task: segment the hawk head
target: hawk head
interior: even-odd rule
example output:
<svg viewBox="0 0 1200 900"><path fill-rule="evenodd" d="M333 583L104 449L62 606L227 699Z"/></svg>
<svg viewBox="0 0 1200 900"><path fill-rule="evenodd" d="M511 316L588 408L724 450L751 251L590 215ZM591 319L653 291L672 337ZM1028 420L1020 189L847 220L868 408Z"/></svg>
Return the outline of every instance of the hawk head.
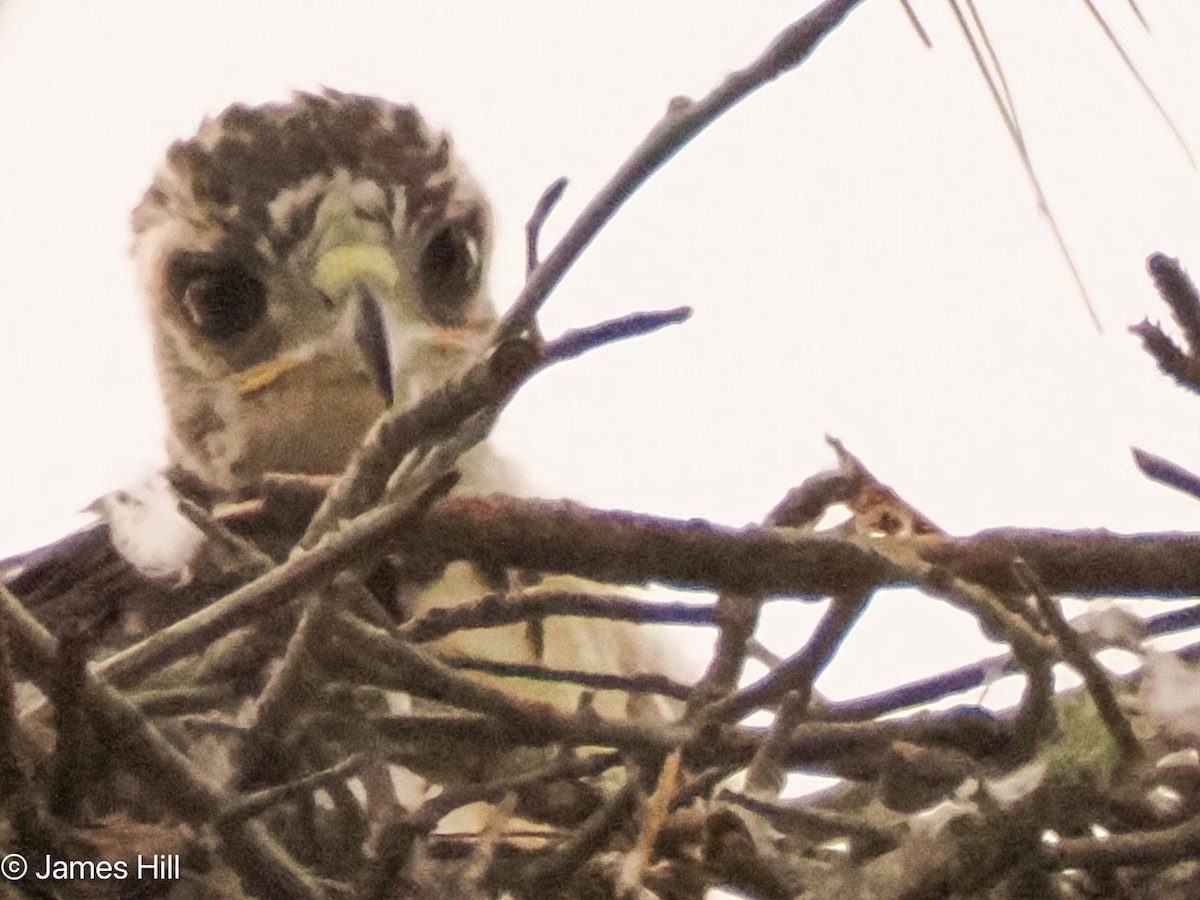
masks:
<svg viewBox="0 0 1200 900"><path fill-rule="evenodd" d="M168 449L172 464L211 490L228 494L252 484L267 472L329 473L340 471L374 419L391 403L407 404L463 369L485 348L497 318L484 286L492 223L485 198L455 156L447 137L431 131L414 109L371 97L326 91L257 107L235 105L202 124L197 136L173 144L151 186L133 213L133 250L153 332L155 357L168 420Z"/></svg>

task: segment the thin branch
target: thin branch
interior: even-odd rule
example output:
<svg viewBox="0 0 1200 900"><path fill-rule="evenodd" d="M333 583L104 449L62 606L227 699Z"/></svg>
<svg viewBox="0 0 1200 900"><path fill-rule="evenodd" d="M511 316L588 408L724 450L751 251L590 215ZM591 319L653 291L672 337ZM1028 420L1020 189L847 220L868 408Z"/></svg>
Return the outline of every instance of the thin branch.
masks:
<svg viewBox="0 0 1200 900"><path fill-rule="evenodd" d="M599 595L551 591L534 591L517 595L489 594L475 601L448 607L435 607L397 627L396 635L415 643L429 642L460 630L497 627L555 616L598 618L639 623L662 623L710 626L714 623L714 610L712 605L691 603L671 603L639 599L617 594Z"/></svg>
<svg viewBox="0 0 1200 900"><path fill-rule="evenodd" d="M344 660L344 666L359 665L356 674L387 689L404 691L412 695L495 716L507 727L519 729L529 738L540 737L544 743L559 740L580 744L592 744L643 749L666 750L686 740L687 732L678 726L645 724L631 721L601 719L593 715L565 713L550 703L522 699L458 673L425 651L395 637L389 632L361 621L344 617L339 620L339 633L344 639L353 634L354 656Z"/></svg>
<svg viewBox="0 0 1200 900"><path fill-rule="evenodd" d="M1150 27L1140 8L1135 0L1127 0L1129 6L1132 12L1144 29L1148 32L1150 31Z"/></svg>
<svg viewBox="0 0 1200 900"><path fill-rule="evenodd" d="M568 332L548 344L516 337L499 342L487 358L479 362L458 379L434 391L410 409L389 410L377 421L343 474L328 491L297 546L308 550L344 520L361 514L379 500L398 466L413 450L430 441L447 439L472 417L487 412L498 413L520 386L546 365L570 359L605 344L648 333L686 320L690 312L685 306L661 312L638 313ZM486 436L486 428L478 436L479 440ZM470 446L464 442L462 453Z"/></svg>
<svg viewBox="0 0 1200 900"><path fill-rule="evenodd" d="M813 715L823 721L839 722L846 721L867 721L908 708L926 705L949 696L979 687L996 677L1017 673L1021 670L1010 653L1006 653L873 694L825 705Z"/></svg>
<svg viewBox="0 0 1200 900"><path fill-rule="evenodd" d="M871 592L867 592L845 597L834 597L804 647L757 682L725 700L714 704L708 711L708 716L717 721L735 721L754 709L778 703L789 692L797 692L806 712L814 682L831 660L843 640L866 607Z"/></svg>
<svg viewBox="0 0 1200 900"><path fill-rule="evenodd" d="M688 716L707 715L705 709L712 703L726 698L735 691L755 639L763 599L761 595L723 591L718 596L714 616L719 629L716 645L708 666L688 704ZM853 491L856 481L850 474L840 470L832 473L824 472L806 479L797 487L791 489L767 514L763 521L766 526L810 530L832 504L846 500Z"/></svg>
<svg viewBox="0 0 1200 900"><path fill-rule="evenodd" d="M338 572L331 583L306 597L299 622L289 637L281 662L274 670L254 703L246 737L241 747L244 762L250 760L264 761L271 756L284 720L296 712L297 698L311 682L313 653L311 645L328 631L337 609L347 606L346 599L363 597L368 605L374 605L373 598L363 585L358 567ZM393 498L394 504L415 518L424 515L430 505L452 487L457 480L456 474L440 475L436 470L431 473L416 473L407 482L404 496ZM239 785L253 784L260 775L255 765L245 764L239 774Z"/></svg>
<svg viewBox="0 0 1200 900"><path fill-rule="evenodd" d="M333 783L342 781L359 771L369 761L364 754L359 753L350 756L327 768L287 783L258 791L244 794L225 808L218 817L219 822L232 822L252 818L272 807L289 801L299 796Z"/></svg>
<svg viewBox="0 0 1200 900"><path fill-rule="evenodd" d="M519 678L576 684L595 690L612 690L628 693L651 693L687 701L693 688L662 675L654 674L624 674L604 673L548 667L540 664L507 662L457 655L440 655L441 662L454 670L479 672L502 678Z"/></svg>
<svg viewBox="0 0 1200 900"><path fill-rule="evenodd" d="M1144 751L1134 732L1130 723L1121 710L1109 679L1088 651L1079 635L1064 618L1058 604L1049 594L1033 569L1019 557L1013 564L1014 572L1036 598L1039 608L1063 650L1063 655L1081 676L1103 723L1113 739L1123 759L1128 762L1143 758Z"/></svg>
<svg viewBox="0 0 1200 900"><path fill-rule="evenodd" d="M1183 333L1190 355L1194 356L1200 352L1200 292L1179 261L1162 253L1152 253L1147 260L1147 269L1160 296L1170 309L1175 320Z"/></svg>
<svg viewBox="0 0 1200 900"><path fill-rule="evenodd" d="M539 263L539 244L541 232L548 217L563 195L568 184L568 178L560 177L547 187L535 205L534 209L526 225L526 275L530 276Z"/></svg>
<svg viewBox="0 0 1200 900"><path fill-rule="evenodd" d="M1195 858L1200 852L1200 818L1194 818L1168 829L1147 830L1126 834L1111 834L1104 837L1065 838L1056 843L1043 845L1040 852L1051 865L1062 868L1074 867L1089 868L1135 865L1157 865Z"/></svg>
<svg viewBox="0 0 1200 900"><path fill-rule="evenodd" d="M679 787L682 753L678 748L666 756L660 769L654 791L641 807L640 826L634 846L625 857L617 883L617 890L620 895L626 895L641 886L643 877L651 859L653 851Z"/></svg>
<svg viewBox="0 0 1200 900"><path fill-rule="evenodd" d="M873 694L825 705L813 715L823 721L867 721L908 708L922 706L984 685L996 678L1018 673L1020 668L1009 652ZM1152 637L1184 631L1200 625L1200 606L1191 606L1150 617L1145 622L1145 634ZM1185 648L1179 651L1183 658L1189 655Z"/></svg>
<svg viewBox="0 0 1200 900"><path fill-rule="evenodd" d="M634 779L628 778L622 786L594 813L579 827L552 850L529 862L520 873L519 883L551 888L562 883L568 874L578 868L627 817L632 809L637 795L637 785Z"/></svg>
<svg viewBox="0 0 1200 900"><path fill-rule="evenodd" d="M691 314L691 309L685 305L668 310L634 313L590 327L570 330L545 346L543 354L544 363L564 361L576 357L589 350L604 344L648 334L666 327L687 321Z"/></svg>
<svg viewBox="0 0 1200 900"><path fill-rule="evenodd" d="M91 672L86 671L81 675L87 707L107 739L123 750L122 765L145 775L143 784L158 800L189 822L211 822L233 799L210 785L194 764L170 744L124 697ZM291 858L266 829L256 823L240 823L222 831L228 839L223 843L228 856L244 876L271 893L294 898L317 898L322 892L313 878ZM58 642L26 612L14 595L0 584L0 622L21 659L31 659L34 664L25 671L52 700L56 700L58 688L55 678L46 676L54 670Z"/></svg>
<svg viewBox="0 0 1200 900"><path fill-rule="evenodd" d="M222 555L229 558L235 565L227 567L248 579L262 574L275 566L275 561L251 542L235 534L209 511L186 497L176 496L175 501L180 514L198 528L213 548L219 549Z"/></svg>
<svg viewBox="0 0 1200 900"><path fill-rule="evenodd" d="M816 841L824 841L843 836L848 836L869 842L873 847L884 849L894 847L908 830L900 821L890 827L875 824L865 815L851 815L832 810L822 809L804 801L792 801L772 802L723 788L718 798L734 803L765 817L778 828L794 833L800 833Z"/></svg>
<svg viewBox="0 0 1200 900"><path fill-rule="evenodd" d="M762 743L747 768L745 783L747 793L758 798L778 798L785 784L786 776L786 753L793 730L807 715L811 692L811 684L809 691L799 688L788 693L784 698L766 739Z"/></svg>
<svg viewBox="0 0 1200 900"><path fill-rule="evenodd" d="M550 253L532 273L500 325L497 335L499 342L522 333L530 326L547 297L587 246L642 183L718 117L743 98L803 62L825 36L831 33L861 0L828 0L784 29L760 55L746 67L731 73L701 101L673 100L667 112L585 208Z"/></svg>
<svg viewBox="0 0 1200 900"><path fill-rule="evenodd" d="M352 559L360 564L383 551L391 534L411 527L419 516L412 508L396 505L367 514L344 526L315 548L296 555L249 584L229 594L197 613L104 660L96 670L115 683L125 684L171 662L202 650L218 637L238 627L252 623L267 612L281 607L303 592L327 583L340 571L346 560Z"/></svg>
<svg viewBox="0 0 1200 900"><path fill-rule="evenodd" d="M909 0L899 0L901 6L904 11L909 22L926 48L932 48L932 43L929 36L916 14Z"/></svg>
<svg viewBox="0 0 1200 900"><path fill-rule="evenodd" d="M1171 310L1173 317L1183 333L1188 350L1181 349L1157 324L1153 324L1147 319L1130 327L1130 331L1141 338L1145 350L1156 362L1160 370L1185 388L1200 392L1200 292L1177 260L1160 253L1154 253L1147 260L1147 268L1161 297Z"/></svg>
<svg viewBox="0 0 1200 900"><path fill-rule="evenodd" d="M1183 151L1191 167L1196 169L1196 161L1182 133L1124 48L1108 23L1101 14L1092 0L1083 0L1084 4L1125 66L1168 128ZM1135 3L1130 0L1130 4L1139 21L1145 26L1145 21Z"/></svg>
<svg viewBox="0 0 1200 900"><path fill-rule="evenodd" d="M948 0L949 4L978 69L999 112L1028 179L1034 192L1038 207L1045 217L1055 242L1081 297L1089 316L1098 332L1102 332L1103 328L1080 272L1066 243L1065 237L1052 211L1015 116L1014 108L1002 97L1001 91L959 6L960 0ZM1000 72L997 60L997 72Z"/></svg>
<svg viewBox="0 0 1200 900"><path fill-rule="evenodd" d="M1180 491L1196 499L1200 499L1200 476L1167 459L1136 448L1132 448L1135 464L1147 477Z"/></svg>
<svg viewBox="0 0 1200 900"><path fill-rule="evenodd" d="M1129 331L1140 338L1144 349L1155 361L1160 371L1173 379L1181 386L1195 392L1200 392L1200 358L1181 349L1162 329L1159 325L1151 323L1148 318L1139 323L1130 327Z"/></svg>

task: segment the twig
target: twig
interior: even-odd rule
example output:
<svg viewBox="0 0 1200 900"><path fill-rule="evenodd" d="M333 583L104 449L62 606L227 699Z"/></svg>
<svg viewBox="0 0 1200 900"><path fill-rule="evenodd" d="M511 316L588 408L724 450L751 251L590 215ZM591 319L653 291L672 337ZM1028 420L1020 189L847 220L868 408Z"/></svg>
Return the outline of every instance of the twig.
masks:
<svg viewBox="0 0 1200 900"><path fill-rule="evenodd" d="M219 822L233 822L249 819L274 806L332 783L341 781L359 771L369 761L363 753L352 755L341 761L322 770L284 784L245 794L224 808L218 816Z"/></svg>
<svg viewBox="0 0 1200 900"><path fill-rule="evenodd" d="M909 22L926 48L932 48L932 43L927 33L913 9L909 0L899 0Z"/></svg>
<svg viewBox="0 0 1200 900"><path fill-rule="evenodd" d="M343 474L328 491L297 546L308 549L343 520L359 515L378 500L402 460L412 451L428 441L448 438L470 418L487 410L498 412L524 382L546 365L569 359L604 344L640 335L686 320L690 311L683 307L663 312L640 313L570 332L547 344L515 337L499 342L488 357L472 367L461 378L434 391L409 410L388 410L375 424Z"/></svg>
<svg viewBox="0 0 1200 900"><path fill-rule="evenodd" d="M1128 71L1143 92L1179 145L1192 168L1196 169L1196 161L1183 134L1153 90L1092 0L1084 0L1084 4L1125 66ZM1144 28L1146 23L1135 3L1131 0L1130 5Z"/></svg>
<svg viewBox="0 0 1200 900"><path fill-rule="evenodd" d="M551 850L526 864L519 874L518 883L548 887L561 885L567 874L576 870L627 817L633 806L637 793L637 784L632 778L628 778L620 789L608 798L604 805L589 817L583 824Z"/></svg>
<svg viewBox="0 0 1200 900"><path fill-rule="evenodd" d="M1065 658L1080 674L1102 721L1116 744L1123 760L1129 762L1142 758L1144 752L1128 720L1122 712L1108 678L1088 651L1080 637L1065 619L1058 605L1045 589L1034 570L1023 560L1019 558L1013 562L1014 572L1036 598L1039 608L1061 647Z"/></svg>
<svg viewBox="0 0 1200 900"><path fill-rule="evenodd" d="M1103 332L1103 328L1088 291L1056 217L1053 212L1036 171L1017 116L998 57L990 51L990 40L981 20L975 19L981 38L976 40L959 5L962 0L948 0L957 23L1006 128L1034 194L1039 210L1044 216L1057 246L1080 295L1090 319L1098 332ZM979 41L989 52L991 67L985 59ZM973 11L975 9L971 0L964 0Z"/></svg>
<svg viewBox="0 0 1200 900"><path fill-rule="evenodd" d="M145 715L152 718L169 716L176 717L214 709L227 702L233 701L237 696L233 686L227 682L211 684L190 684L176 688L158 689L130 692L128 695L137 708Z"/></svg>
<svg viewBox="0 0 1200 900"><path fill-rule="evenodd" d="M583 756L564 755L544 765L517 775L495 779L482 783L469 783L450 786L435 796L427 800L405 818L405 825L419 832L431 832L445 816L456 809L475 802L493 801L509 793L519 794L537 785L562 781L577 781L596 776L621 765L622 756L614 751Z"/></svg>
<svg viewBox="0 0 1200 900"><path fill-rule="evenodd" d="M76 631L58 640L54 681L55 747L50 810L55 817L74 822L82 807L88 785L96 775L94 750L96 743L86 699L86 682L88 639Z"/></svg>
<svg viewBox="0 0 1200 900"><path fill-rule="evenodd" d="M1014 742L1020 759L1027 759L1033 756L1042 739L1053 730L1057 721L1057 712L1053 704L1054 691L1053 660L1047 655L1034 655L1023 658L1016 656L1027 681L1013 721Z"/></svg>
<svg viewBox="0 0 1200 900"><path fill-rule="evenodd" d="M874 824L866 815L854 815L818 808L802 801L787 801L773 802L728 789L722 789L717 798L736 804L765 817L776 827L788 832L805 836L814 841L826 841L841 836L848 836L865 841L878 850L894 847L907 831L906 826L898 822L890 827Z"/></svg>
<svg viewBox="0 0 1200 900"><path fill-rule="evenodd" d="M784 697L767 737L760 746L747 769L745 785L747 793L758 798L777 798L783 789L786 778L786 753L792 731L803 719L807 712L810 693L801 688L791 691Z"/></svg>
<svg viewBox="0 0 1200 900"><path fill-rule="evenodd" d="M1196 392L1200 392L1200 360L1193 354L1184 352L1157 324L1152 324L1148 319L1130 327L1129 331L1142 339L1143 348L1155 361L1162 373L1175 380L1180 386Z"/></svg>
<svg viewBox="0 0 1200 900"><path fill-rule="evenodd" d="M735 690L749 652L750 643L757 628L761 606L761 596L723 591L718 596L713 616L719 630L715 648L707 669L688 702L689 715L703 715L709 706Z"/></svg>
<svg viewBox="0 0 1200 900"><path fill-rule="evenodd" d="M886 563L846 541L828 537L796 538L780 530L759 528L734 529L697 520L684 521L612 510L594 510L569 501L542 501L492 496L488 497L452 497L436 505L423 521L403 535L400 545L414 554L432 553L442 558L474 560L513 569L576 574L604 583L640 583L658 581L685 588L715 588L721 591L771 594L786 593L814 600L833 592L848 591L861 584L887 580L893 572Z"/></svg>
<svg viewBox="0 0 1200 900"><path fill-rule="evenodd" d="M742 817L729 808L719 808L705 816L701 854L706 871L717 883L734 888L739 894L762 900L791 900L801 893L801 882L782 866L778 854L767 855L760 850L749 827ZM799 860L790 859L791 866L802 865Z"/></svg>
<svg viewBox="0 0 1200 900"><path fill-rule="evenodd" d="M1054 658L1053 647L1045 636L1029 624L1026 619L1009 609L996 594L987 588L966 581L945 570L933 568L924 572L908 569L915 583L932 594L970 612L987 629L1010 645L1017 659L1022 665Z"/></svg>
<svg viewBox="0 0 1200 900"><path fill-rule="evenodd" d="M1043 844L1041 854L1050 865L1061 868L1105 868L1119 866L1154 865L1194 858L1200 851L1200 818L1193 818L1181 824L1170 828L1141 831L1127 834L1111 834L1104 837L1065 838L1054 844Z"/></svg>
<svg viewBox="0 0 1200 900"><path fill-rule="evenodd" d="M232 800L210 785L187 758L174 748L127 700L87 670L82 675L86 706L108 740L122 749L124 767L142 771L147 777L143 783L159 800L189 822L210 822ZM322 893L314 879L297 864L264 828L256 823L243 823L223 830L225 852L243 875L269 893L296 898L317 898ZM58 644L46 630L31 618L14 595L0 584L0 619L11 642L20 648L20 656L36 662L27 673L52 700L58 699L55 680L45 674L53 670Z"/></svg>
<svg viewBox="0 0 1200 900"><path fill-rule="evenodd" d="M176 496L175 501L179 512L202 532L205 537L214 545L219 548L222 555L230 558L235 564L234 571L248 579L262 574L275 566L275 561L251 542L235 534L210 512L186 497Z"/></svg>
<svg viewBox="0 0 1200 900"><path fill-rule="evenodd" d="M746 67L731 73L702 100L672 102L667 112L584 209L550 253L533 272L501 323L496 336L499 341L521 334L532 324L540 307L577 258L638 187L706 127L744 97L803 62L821 40L830 33L861 0L828 0L784 29L760 55Z"/></svg>
<svg viewBox="0 0 1200 900"><path fill-rule="evenodd" d="M160 631L143 641L113 655L99 665L96 670L115 683L126 684L159 667L203 649L224 633L253 622L268 611L279 608L301 593L326 583L338 574L346 560L352 559L361 564L382 552L391 534L411 527L420 514L411 508L395 505L367 514L344 526L317 547L291 557L288 561L195 614Z"/></svg>
<svg viewBox="0 0 1200 900"><path fill-rule="evenodd" d="M242 744L243 761L254 760L263 761L271 756L284 720L296 712L297 697L313 677L311 644L328 630L337 607L345 606L344 600L352 595L365 597L367 603L373 604L373 599L362 583L358 567L337 573L332 582L308 597L298 624L289 639L282 660L255 701L245 740ZM393 503L415 518L425 514L430 504L445 494L457 481L457 474L439 472L436 467L432 472L416 472L406 485L406 494L393 498ZM243 765L239 775L239 787L254 783L259 776L258 765Z"/></svg>
<svg viewBox="0 0 1200 900"><path fill-rule="evenodd" d="M549 703L522 699L458 673L425 651L395 637L385 630L356 619L343 617L338 620L341 638L353 641L354 653L342 663L347 666L357 665L356 675L387 689L397 690L465 709L493 715L507 727L520 729L530 741L540 737L542 742L561 741L577 744L593 744L661 752L683 742L687 732L680 727L666 724L654 725L630 721L601 719L593 715L565 713Z"/></svg>
<svg viewBox="0 0 1200 900"><path fill-rule="evenodd" d="M45 770L46 755L32 753L32 742L18 719L16 704L16 678L6 628L0 628L0 796L4 797L4 807L10 832L9 847L63 858L64 850L59 833L26 770ZM33 756L36 767L30 766L28 756Z"/></svg>
<svg viewBox="0 0 1200 900"><path fill-rule="evenodd" d="M1006 653L873 694L825 705L813 715L823 721L866 721L911 707L921 706L983 685L991 679L1020 672L1020 668L1011 655ZM1146 636L1157 636L1187 630L1200 625L1200 606L1191 606L1153 616L1145 621Z"/></svg>
<svg viewBox="0 0 1200 900"><path fill-rule="evenodd" d="M1021 671L1009 652L932 676L869 695L829 704L813 715L823 721L868 721L906 708L920 706L981 686L992 678Z"/></svg>
<svg viewBox="0 0 1200 900"><path fill-rule="evenodd" d="M476 364L460 378L435 390L410 409L395 408L384 413L376 422L344 472L329 490L297 545L302 550L311 548L344 520L360 515L381 497L391 476L405 457L424 442L449 436L470 417L485 410L498 408L539 365L542 353L534 342L522 338L498 344L490 356Z"/></svg>
<svg viewBox="0 0 1200 900"><path fill-rule="evenodd" d="M653 850L678 790L682 753L677 748L666 756L660 769L654 791L641 806L641 822L634 846L625 857L616 884L618 894L623 897L641 886L643 877L652 857Z"/></svg>
<svg viewBox="0 0 1200 900"><path fill-rule="evenodd" d="M532 663L505 662L455 655L441 655L440 660L452 669L474 671L499 677L520 678L578 684L596 690L613 690L628 693L651 693L686 701L691 694L691 687L674 681L666 676L654 674L620 674L589 672L580 670L554 668Z"/></svg>
<svg viewBox="0 0 1200 900"><path fill-rule="evenodd" d="M1179 260L1157 251L1147 258L1147 268L1162 299L1169 307L1176 322L1183 333L1189 352L1193 355L1200 351L1200 292Z"/></svg>
<svg viewBox="0 0 1200 900"><path fill-rule="evenodd" d="M866 607L870 592L846 596L835 596L822 616L809 640L803 648L757 682L725 700L715 704L708 710L708 716L715 721L735 721L754 709L770 705L794 690L798 692L797 702L803 701L806 711L814 682L831 660L841 642Z"/></svg>
<svg viewBox="0 0 1200 900"><path fill-rule="evenodd" d="M665 327L685 322L691 316L691 309L685 305L668 310L634 313L590 327L570 330L545 346L543 353L544 363L558 362L574 358L589 350L607 343L651 333Z"/></svg>
<svg viewBox="0 0 1200 900"><path fill-rule="evenodd" d="M539 264L539 245L540 235L545 222L563 195L568 184L568 178L560 177L547 187L535 205L534 209L526 225L526 275L530 276Z"/></svg>
<svg viewBox="0 0 1200 900"><path fill-rule="evenodd" d="M1147 477L1180 491L1196 499L1200 499L1200 476L1164 458L1136 448L1132 448L1135 464Z"/></svg>
<svg viewBox="0 0 1200 900"><path fill-rule="evenodd" d="M467 559L510 568L573 573L610 583L658 581L674 585L814 599L873 586L913 584L908 576L856 543L827 536L796 537L761 528L731 529L704 523L588 509L575 503L494 498L451 498L436 504L419 524L404 509L383 509L350 522L317 548L299 555L202 611L103 661L98 671L123 684L159 666L208 647L213 640L329 580L346 559L362 560L396 545L450 559ZM1011 589L1016 582L1003 561L1019 555L1036 568L1049 591L1082 595L1200 595L1200 536L1181 534L1116 535L1106 531L1059 532L1043 530L998 529L970 537L920 542L920 557L994 589Z"/></svg>
<svg viewBox="0 0 1200 900"><path fill-rule="evenodd" d="M1031 756L1054 716L1052 666L1056 656L1051 642L1024 617L1005 604L998 593L959 577L948 569L934 566L912 555L911 548L878 540L873 545L926 592L943 599L973 615L986 631L1009 644L1026 677L1026 687L1014 725L1014 734L1021 753Z"/></svg>
<svg viewBox="0 0 1200 900"><path fill-rule="evenodd" d="M752 652L763 599L761 595L723 591L718 596L713 616L719 629L715 648L708 666L688 703L688 717L707 716L706 708L735 691L747 658ZM840 471L835 473L823 473L805 479L799 486L788 491L784 497L765 517L763 525L774 527L805 528L816 522L830 505L845 499L852 487L853 480Z"/></svg>
<svg viewBox="0 0 1200 900"><path fill-rule="evenodd" d="M1147 318L1129 330L1141 338L1145 349L1155 360L1160 370L1183 386L1194 391L1200 391L1200 293L1178 261L1161 253L1154 253L1147 259L1147 268L1161 297L1169 307L1184 336L1188 350L1181 349L1158 325L1151 324Z"/></svg>
<svg viewBox="0 0 1200 900"><path fill-rule="evenodd" d="M496 627L554 616L570 616L607 619L639 623L665 623L699 625L713 625L714 611L712 605L645 601L622 595L598 595L550 591L534 591L514 596L503 594L488 594L476 601L450 607L434 607L395 629L398 636L416 643L433 641L459 630Z"/></svg>

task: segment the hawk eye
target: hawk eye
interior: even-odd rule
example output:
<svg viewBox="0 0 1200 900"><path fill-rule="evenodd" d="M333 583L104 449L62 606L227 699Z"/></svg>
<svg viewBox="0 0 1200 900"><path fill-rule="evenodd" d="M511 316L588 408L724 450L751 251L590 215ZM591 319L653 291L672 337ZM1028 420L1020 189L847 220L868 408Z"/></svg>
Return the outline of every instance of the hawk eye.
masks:
<svg viewBox="0 0 1200 900"><path fill-rule="evenodd" d="M418 284L422 303L426 312L437 324L452 325L462 322L465 317L465 307L477 290L481 275L481 262L478 242L472 237L451 226L438 231L422 253L418 277Z"/></svg>
<svg viewBox="0 0 1200 900"><path fill-rule="evenodd" d="M226 339L247 331L261 319L266 309L266 292L263 283L241 263L209 254L187 252L173 256L168 268L168 286L173 296L181 305L186 315L200 333L215 339Z"/></svg>

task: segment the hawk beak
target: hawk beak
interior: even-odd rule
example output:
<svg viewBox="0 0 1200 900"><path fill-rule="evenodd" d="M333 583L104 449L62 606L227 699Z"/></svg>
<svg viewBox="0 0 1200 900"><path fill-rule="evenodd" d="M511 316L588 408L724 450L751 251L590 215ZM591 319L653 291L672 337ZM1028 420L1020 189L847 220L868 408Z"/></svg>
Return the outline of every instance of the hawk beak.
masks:
<svg viewBox="0 0 1200 900"><path fill-rule="evenodd" d="M353 343L361 353L371 377L388 407L393 405L395 397L395 387L393 377L392 352L390 352L386 326L380 304L375 295L366 283L359 282L355 293L352 332Z"/></svg>
<svg viewBox="0 0 1200 900"><path fill-rule="evenodd" d="M336 246L324 253L318 261L313 277L313 284L327 298L345 297L349 307L351 342L360 354L375 385L388 407L394 404L396 390L394 367L396 353L389 339L389 329L383 303L395 288L400 275L391 254L382 246L368 242L356 242Z"/></svg>

